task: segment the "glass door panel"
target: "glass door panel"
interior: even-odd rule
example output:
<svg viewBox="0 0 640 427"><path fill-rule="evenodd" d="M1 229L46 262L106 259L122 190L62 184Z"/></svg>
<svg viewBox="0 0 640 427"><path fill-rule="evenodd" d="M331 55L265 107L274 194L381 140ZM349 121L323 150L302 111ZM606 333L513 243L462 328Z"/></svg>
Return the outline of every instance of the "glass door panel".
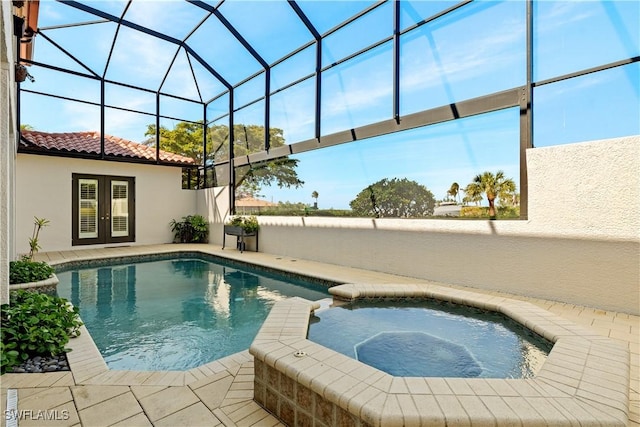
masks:
<svg viewBox="0 0 640 427"><path fill-rule="evenodd" d="M80 239L89 238L98 238L98 179L81 179L78 181L79 189L79 231L78 229Z"/></svg>
<svg viewBox="0 0 640 427"><path fill-rule="evenodd" d="M111 237L124 237L129 235L128 206L128 193L129 187L127 181L115 181L111 181Z"/></svg>

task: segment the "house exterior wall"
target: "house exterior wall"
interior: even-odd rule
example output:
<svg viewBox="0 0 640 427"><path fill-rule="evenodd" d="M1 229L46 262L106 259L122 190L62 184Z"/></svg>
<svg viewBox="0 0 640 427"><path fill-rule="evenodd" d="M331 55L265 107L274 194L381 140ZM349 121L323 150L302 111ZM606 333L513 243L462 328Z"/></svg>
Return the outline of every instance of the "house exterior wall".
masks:
<svg viewBox="0 0 640 427"><path fill-rule="evenodd" d="M18 253L29 252L28 239L32 234L34 217L50 219L50 225L42 230L39 241L43 251L48 251L90 248L92 245L71 246L72 220L72 174L76 173L135 177L136 241L132 243L112 244L111 246L156 244L172 242L173 238L169 225L169 221L197 212L196 191L181 189L181 168L108 161L89 160L26 154L18 154L16 177L16 223L17 249ZM103 247L106 245L93 245L95 247Z"/></svg>
<svg viewBox="0 0 640 427"><path fill-rule="evenodd" d="M16 86L14 78L14 64L16 59L15 46L15 38L13 34L13 23L12 2L0 1L0 8L0 303L8 303L9 263L15 256L14 218L15 206L14 201L15 187L16 131L15 127L16 107Z"/></svg>
<svg viewBox="0 0 640 427"><path fill-rule="evenodd" d="M640 315L640 160L640 136L527 150L529 189L529 220L478 221L460 220L425 220L295 217L260 217L260 251L280 255L397 274L443 282L561 301ZM213 241L221 240L222 232L211 235Z"/></svg>

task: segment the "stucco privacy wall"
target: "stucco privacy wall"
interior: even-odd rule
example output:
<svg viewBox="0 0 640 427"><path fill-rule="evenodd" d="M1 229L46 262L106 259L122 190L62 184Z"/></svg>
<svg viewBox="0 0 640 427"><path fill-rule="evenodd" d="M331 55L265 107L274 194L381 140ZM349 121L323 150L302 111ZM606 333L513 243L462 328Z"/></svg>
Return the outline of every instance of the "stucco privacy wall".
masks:
<svg viewBox="0 0 640 427"><path fill-rule="evenodd" d="M9 273L8 264L15 256L14 221L14 196L15 146L15 106L16 92L13 74L13 65L15 61L15 40L13 36L12 3L1 1L0 6L0 284L9 283ZM0 286L0 303L8 302L8 286Z"/></svg>
<svg viewBox="0 0 640 427"><path fill-rule="evenodd" d="M529 219L525 221L489 221L421 220L291 217L260 217L260 250L264 252L469 286L574 303L640 315L640 177L640 136L630 137L528 150L527 157L529 184Z"/></svg>
<svg viewBox="0 0 640 427"><path fill-rule="evenodd" d="M529 173L529 216L531 225L536 229L558 236L566 234L578 237L597 237L605 239L631 239L637 243L640 235L640 135L621 138L533 149L527 151L527 161Z"/></svg>
<svg viewBox="0 0 640 427"><path fill-rule="evenodd" d="M172 218L179 219L184 216L195 213L197 207L195 191L181 190L181 168L173 167L102 161L24 154L18 154L16 188L16 220L17 252L23 253L28 251L28 239L32 233L34 216L50 220L50 225L41 232L39 241L43 251L50 251L92 247L90 246L71 246L72 173L78 173L135 177L136 241L125 245L137 245L167 243L171 242L173 236L168 225Z"/></svg>
<svg viewBox="0 0 640 427"><path fill-rule="evenodd" d="M209 219L210 225L210 241L216 244L222 244L223 228L224 221L229 217L230 210L229 191L229 186L221 187L209 188L197 191L197 212Z"/></svg>

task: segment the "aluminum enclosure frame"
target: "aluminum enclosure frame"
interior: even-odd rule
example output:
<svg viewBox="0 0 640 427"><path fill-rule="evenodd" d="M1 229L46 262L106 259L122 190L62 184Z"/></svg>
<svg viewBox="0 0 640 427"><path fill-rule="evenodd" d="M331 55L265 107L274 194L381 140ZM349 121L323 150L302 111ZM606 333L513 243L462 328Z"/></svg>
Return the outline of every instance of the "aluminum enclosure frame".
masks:
<svg viewBox="0 0 640 427"><path fill-rule="evenodd" d="M321 148L467 117L517 106L520 110L520 210L522 219L528 218L527 192L526 150L533 147L533 88L588 74L639 62L640 55L537 82L533 82L533 0L526 0L526 84L522 86L491 94L402 116L400 112L400 38L413 30L450 14L475 1L464 0L404 29L400 27L400 0L379 0L322 34L295 0L287 0L288 4L309 33L312 39L278 60L268 63L251 44L226 18L220 10L224 0L214 6L199 0L186 1L207 13L183 39L175 38L126 19L131 0L127 3L120 17L113 15L76 0L57 0L68 6L95 16L97 21L71 24L67 26L89 25L99 22L111 22L117 24L108 59L102 75L96 73L62 46L56 43L46 35L46 28L36 29L35 33L46 39L84 69L87 73L61 68L56 66L22 58L21 62L98 81L100 82L100 102L91 102L30 90L19 86L18 94L23 92L77 102L100 107L101 154L96 156L81 154L77 156L105 160L127 161L104 153L105 108L147 115L156 119L156 164L168 164L159 160L160 142L160 118L179 120L196 124L201 121L191 121L160 114L160 98L167 97L201 105L203 113L201 123L205 129L212 122L226 118L229 124L229 159L212 164L205 162L198 167L203 188L216 185L215 171L210 181L208 171L227 167L229 172L229 185L235 188L235 168ZM328 135L322 135L322 73L389 42L393 45L392 115L386 120ZM270 129L270 98L274 95L309 79L315 79L314 139L296 141L284 146L272 148L269 139L269 132L265 132L262 151L244 156L236 156L233 149L236 138L234 134L234 114L248 105L264 101L264 128ZM153 90L105 78L121 26L126 27L170 43L176 47L176 51L159 87ZM189 46L188 39L207 19L217 19L238 43L255 59L262 69L234 85ZM322 43L325 38L389 2L393 5L393 31L391 35L326 66L322 66ZM226 89L211 99L203 99L192 64L188 63L198 91L199 101L163 92L162 88L180 49L188 53L187 58L193 58ZM314 72L271 91L271 69L302 51L315 45L315 68ZM156 98L156 114L105 104L105 84L115 85L154 94ZM264 73L264 94L240 106L234 105L234 92L239 86ZM229 96L228 113L217 117L207 117L207 106L225 95ZM207 131L203 135L203 159L207 159ZM230 191L230 206L234 206L235 191ZM19 112L16 119L19 129L20 119ZM72 152L60 155L75 156ZM214 152L221 147L213 147Z"/></svg>

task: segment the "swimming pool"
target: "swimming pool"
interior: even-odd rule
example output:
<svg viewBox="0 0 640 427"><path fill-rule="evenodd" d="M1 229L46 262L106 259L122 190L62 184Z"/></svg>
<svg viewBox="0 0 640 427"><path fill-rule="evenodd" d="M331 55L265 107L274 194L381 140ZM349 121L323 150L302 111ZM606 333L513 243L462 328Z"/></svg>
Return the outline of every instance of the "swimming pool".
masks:
<svg viewBox="0 0 640 427"><path fill-rule="evenodd" d="M248 348L274 302L296 295L312 301L328 297L327 287L304 279L286 276L221 260L213 260L195 257L147 260L143 262L125 262L96 264L58 271L58 295L69 300L80 309L80 315L110 369L146 370L187 370Z"/></svg>
<svg viewBox="0 0 640 427"><path fill-rule="evenodd" d="M395 376L417 377L500 378L532 378L546 359L553 344L499 313L433 300L409 301L370 301L364 300L316 311L310 322L308 339Z"/></svg>

